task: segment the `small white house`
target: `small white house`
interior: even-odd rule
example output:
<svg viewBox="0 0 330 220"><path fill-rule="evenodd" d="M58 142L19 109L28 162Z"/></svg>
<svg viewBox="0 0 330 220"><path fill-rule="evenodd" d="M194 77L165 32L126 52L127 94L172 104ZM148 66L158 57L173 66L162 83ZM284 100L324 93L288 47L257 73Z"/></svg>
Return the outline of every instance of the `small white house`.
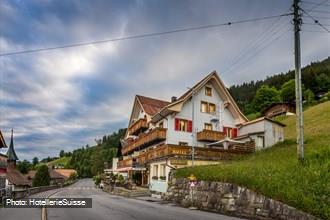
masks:
<svg viewBox="0 0 330 220"><path fill-rule="evenodd" d="M235 138L235 140L246 141L250 140L254 140L256 145L255 146L256 150L262 150L262 149L270 147L279 142L285 141L284 140L284 129L285 125L281 123L265 117L262 117L245 123L240 127L239 128L238 132L239 136Z"/></svg>

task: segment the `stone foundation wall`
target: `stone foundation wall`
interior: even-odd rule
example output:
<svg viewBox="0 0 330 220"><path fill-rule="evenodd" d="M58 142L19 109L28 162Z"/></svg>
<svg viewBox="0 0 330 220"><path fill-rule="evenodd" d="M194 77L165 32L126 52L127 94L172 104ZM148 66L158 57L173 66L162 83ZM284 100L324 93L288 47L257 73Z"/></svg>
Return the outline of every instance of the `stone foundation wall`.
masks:
<svg viewBox="0 0 330 220"><path fill-rule="evenodd" d="M241 187L234 184L219 182L199 181L194 188L189 187L189 180L182 178L178 179L173 179L163 199L174 202L182 206L187 207L193 206L202 210L216 212L224 214L253 219L271 219L294 220L316 220L317 218L311 215L298 210L285 204L266 197L244 187Z"/></svg>

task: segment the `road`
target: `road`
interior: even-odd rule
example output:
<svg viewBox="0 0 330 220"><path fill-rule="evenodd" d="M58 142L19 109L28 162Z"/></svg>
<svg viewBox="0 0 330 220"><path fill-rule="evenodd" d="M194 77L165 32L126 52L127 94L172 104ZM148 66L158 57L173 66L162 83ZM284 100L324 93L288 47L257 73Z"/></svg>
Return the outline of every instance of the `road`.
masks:
<svg viewBox="0 0 330 220"><path fill-rule="evenodd" d="M206 212L195 210L191 210L179 207L172 204L164 204L160 202L153 202L132 198L127 198L111 195L95 188L91 179L83 179L69 187L51 191L48 195L52 194L51 197L56 198L70 197L77 198L92 198L93 202L93 208L47 208L47 220L70 220L74 219L85 220L132 220L178 220L182 219L197 220L203 219L208 220L236 220L239 218L230 217L214 213ZM26 213L24 218L22 218L22 209L17 212L21 214L14 213L9 209L2 213L0 208L0 218L8 220L15 219L40 219L40 209L23 209ZM6 213L6 215L1 214Z"/></svg>

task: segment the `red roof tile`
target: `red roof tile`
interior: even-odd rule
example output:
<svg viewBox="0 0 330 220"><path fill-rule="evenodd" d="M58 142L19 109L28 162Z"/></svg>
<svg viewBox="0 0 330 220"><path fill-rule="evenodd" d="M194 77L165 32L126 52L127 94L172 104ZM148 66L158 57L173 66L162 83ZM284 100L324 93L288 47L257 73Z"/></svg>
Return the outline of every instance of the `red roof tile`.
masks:
<svg viewBox="0 0 330 220"><path fill-rule="evenodd" d="M7 170L6 177L10 183L11 183L17 186L31 186L31 185L27 178L21 173L17 170L15 166L11 165L8 165Z"/></svg>
<svg viewBox="0 0 330 220"><path fill-rule="evenodd" d="M164 107L169 104L171 103L169 102L157 99L147 97L139 95L136 95L137 98L141 104L143 108L146 113L152 116L157 113Z"/></svg>

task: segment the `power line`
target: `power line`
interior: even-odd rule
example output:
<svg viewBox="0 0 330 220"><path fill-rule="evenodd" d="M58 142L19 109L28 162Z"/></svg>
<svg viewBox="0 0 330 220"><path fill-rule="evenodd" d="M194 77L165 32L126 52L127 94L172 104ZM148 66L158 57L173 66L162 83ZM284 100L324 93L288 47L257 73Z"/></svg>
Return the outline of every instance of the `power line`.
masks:
<svg viewBox="0 0 330 220"><path fill-rule="evenodd" d="M287 29L283 32L281 34L280 31L281 30L277 30L273 35L274 36L275 34L280 33L279 35L276 37L272 39L266 43L264 42L261 44L260 44L255 48L254 53L253 53L248 56L246 56L240 60L238 61L240 62L235 63L228 69L222 73L232 71L245 64L251 59L267 48L272 45L272 43L278 40L286 33L292 29L290 28L291 29ZM238 66L235 64L237 64L240 63ZM283 28L282 29L283 31ZM266 44L263 44L264 43Z"/></svg>
<svg viewBox="0 0 330 220"><path fill-rule="evenodd" d="M314 22L315 23L305 23L304 21L303 25L318 25ZM323 26L328 27L330 27L330 24L323 24Z"/></svg>
<svg viewBox="0 0 330 220"><path fill-rule="evenodd" d="M318 16L313 16L314 18L321 19L330 19L330 17Z"/></svg>
<svg viewBox="0 0 330 220"><path fill-rule="evenodd" d="M249 42L245 48L238 53L238 56L235 57L231 63L223 72L223 73L227 72L233 68L236 64L240 62L242 57L246 57L246 55L253 51L254 51L268 39L272 36L272 29L274 30L277 27L275 27L277 24L281 19L281 17L280 17L274 22L264 31L254 39L250 41Z"/></svg>
<svg viewBox="0 0 330 220"><path fill-rule="evenodd" d="M309 17L314 20L315 23L325 30L330 33L329 29L328 29L323 25L316 19L312 16L306 11L304 9L300 8L300 11L301 9L304 13L305 14Z"/></svg>
<svg viewBox="0 0 330 220"><path fill-rule="evenodd" d="M44 51L60 49L76 47L83 46L91 45L100 44L111 42L128 40L144 38L170 34L184 32L214 28L224 26L228 26L236 24L240 24L245 23L271 19L292 15L292 13L286 13L284 14L255 18L230 22L208 25L193 27L178 29L168 31L151 33L136 35L129 36L118 38L109 39L96 41L77 43L51 47L32 49L28 50L16 51L5 53L0 54L0 57L4 56L8 56L20 54L32 53Z"/></svg>
<svg viewBox="0 0 330 220"><path fill-rule="evenodd" d="M312 5L317 5L315 8L321 5L324 6L330 6L330 4L324 4L329 0L325 0L324 2L319 3L307 1L301 1L302 3Z"/></svg>
<svg viewBox="0 0 330 220"><path fill-rule="evenodd" d="M329 16L330 12L330 11L320 10L311 10L308 12L315 13L328 14Z"/></svg>
<svg viewBox="0 0 330 220"><path fill-rule="evenodd" d="M302 32L312 32L319 33L330 34L328 32L324 31L310 30L302 30Z"/></svg>

